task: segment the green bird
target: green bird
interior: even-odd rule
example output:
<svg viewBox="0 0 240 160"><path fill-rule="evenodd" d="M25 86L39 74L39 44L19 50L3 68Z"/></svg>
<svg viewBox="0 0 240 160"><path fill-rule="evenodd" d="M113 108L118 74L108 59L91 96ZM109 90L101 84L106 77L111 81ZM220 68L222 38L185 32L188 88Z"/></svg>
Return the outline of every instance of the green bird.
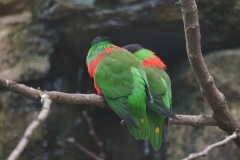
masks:
<svg viewBox="0 0 240 160"><path fill-rule="evenodd" d="M136 57L126 50L111 43L109 41L107 37L97 37L92 41L92 45L88 52L86 60L87 65L90 76L94 78L94 85L96 90L98 94L103 96L106 101L115 113L122 119L126 122L129 130L132 135L137 139L148 139L150 133L146 110L146 102L147 96L153 102L149 88L149 87L145 72L140 62Z"/></svg>
<svg viewBox="0 0 240 160"><path fill-rule="evenodd" d="M161 113L153 109L157 107L155 107L155 104L159 104L160 106L164 104L168 109L171 109L172 100L171 83L169 77L165 71L166 70L166 66L160 58L155 55L152 51L145 49L141 46L137 44L132 44L123 47L132 53L141 61L142 65L144 68L149 84L149 88L155 103L151 103L147 102L147 115L149 124L150 132L149 142L155 150L157 150L161 147L163 132L167 132L168 122L168 117L165 116ZM175 119L178 119L174 116L168 116ZM166 123L166 128L164 127L165 125Z"/></svg>

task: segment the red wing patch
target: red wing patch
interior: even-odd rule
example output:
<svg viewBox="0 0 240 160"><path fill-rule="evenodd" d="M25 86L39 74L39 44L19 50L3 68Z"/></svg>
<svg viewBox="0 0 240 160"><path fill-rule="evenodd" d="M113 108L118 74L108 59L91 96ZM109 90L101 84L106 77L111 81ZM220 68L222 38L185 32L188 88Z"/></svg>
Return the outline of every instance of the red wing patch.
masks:
<svg viewBox="0 0 240 160"><path fill-rule="evenodd" d="M142 61L142 66L145 67L155 67L156 66L165 70L166 70L166 66L162 60L156 56L154 54L154 56L148 59Z"/></svg>

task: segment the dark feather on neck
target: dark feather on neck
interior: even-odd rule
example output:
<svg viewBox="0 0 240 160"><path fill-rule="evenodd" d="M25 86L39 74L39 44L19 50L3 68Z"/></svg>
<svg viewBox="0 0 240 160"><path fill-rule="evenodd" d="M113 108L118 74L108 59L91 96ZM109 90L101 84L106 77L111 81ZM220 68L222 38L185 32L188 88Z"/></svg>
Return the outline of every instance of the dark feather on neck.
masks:
<svg viewBox="0 0 240 160"><path fill-rule="evenodd" d="M134 53L139 50L144 48L140 45L138 44L132 44L128 45L122 47L132 53Z"/></svg>
<svg viewBox="0 0 240 160"><path fill-rule="evenodd" d="M109 41L109 38L105 36L99 36L97 37L92 41L91 45L97 44L97 43L105 41Z"/></svg>

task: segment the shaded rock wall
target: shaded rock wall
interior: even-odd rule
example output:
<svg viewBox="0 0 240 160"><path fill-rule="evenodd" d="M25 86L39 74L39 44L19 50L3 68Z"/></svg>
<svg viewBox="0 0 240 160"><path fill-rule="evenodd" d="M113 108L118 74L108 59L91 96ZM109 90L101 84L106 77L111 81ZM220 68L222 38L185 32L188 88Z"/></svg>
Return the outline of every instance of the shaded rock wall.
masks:
<svg viewBox="0 0 240 160"><path fill-rule="evenodd" d="M80 67L79 63L85 63L85 58L92 39L98 35L105 35L110 37L114 43L121 46L131 43L139 43L146 47L151 49L161 56L163 60L167 63L170 69L186 58L185 44L181 12L178 6L171 1L163 0L157 0L145 1L137 0L129 1L123 0L109 1L99 0L95 1L73 0L37 0L33 1L25 0L20 2L13 0L0 2L1 12L0 11L1 21L0 33L1 39L1 62L0 75L15 80L25 81L34 80L45 77L50 73L54 75L55 70L63 71L57 75L66 74L65 70L60 68L55 69L54 66L60 62L68 67L75 72ZM198 1L200 22L202 35L202 42L203 52L238 46L236 38L240 34L239 1L233 0L226 2L210 2L205 0L203 1ZM36 65L34 69L31 63L24 63L31 61L27 59L31 57ZM37 65L39 60L45 67ZM14 76L10 76L9 72L15 72ZM51 56L51 66L49 63L49 56ZM49 69L50 65L54 70ZM73 65L69 65L70 60Z"/></svg>
<svg viewBox="0 0 240 160"><path fill-rule="evenodd" d="M8 78L17 81L22 81L37 80L40 78L45 77L48 72L50 67L49 60L49 56L54 50L52 39L51 31L46 31L43 23L35 23L33 15L33 8L38 4L37 1L26 1L28 0L19 2L20 1L11 1L1 2L3 3L0 7L2 7L1 11L0 26L0 76ZM11 9L14 12L10 12Z"/></svg>

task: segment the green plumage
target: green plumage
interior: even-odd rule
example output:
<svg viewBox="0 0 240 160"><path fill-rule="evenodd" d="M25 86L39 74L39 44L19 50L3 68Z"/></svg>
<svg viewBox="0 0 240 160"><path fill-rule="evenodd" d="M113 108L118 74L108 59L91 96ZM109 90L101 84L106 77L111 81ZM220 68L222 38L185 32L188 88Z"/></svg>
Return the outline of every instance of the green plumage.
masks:
<svg viewBox="0 0 240 160"><path fill-rule="evenodd" d="M149 136L149 128L147 119L146 114L146 103L145 82L138 70L138 68L141 68L137 60L124 50L122 51L114 50L111 54L106 56L98 66L95 73L95 80L105 98L108 103L116 113L120 113L126 106L128 106L134 121L139 128L139 129L128 124L128 127L133 136L137 139L147 139ZM127 123L126 119L130 115L122 115L121 119L122 117ZM139 123L142 118L145 123Z"/></svg>
<svg viewBox="0 0 240 160"><path fill-rule="evenodd" d="M150 110L147 110L147 114L149 123L150 132L149 141L152 147L156 150L160 149L161 145L163 132L165 132L164 127L165 116L158 116L160 115Z"/></svg>
<svg viewBox="0 0 240 160"><path fill-rule="evenodd" d="M155 67L152 68L145 68L145 72L146 72L149 83L150 90L152 94L154 101L164 103L169 110L171 106L171 86L170 81L165 71L162 69ZM162 141L163 132L165 132L164 128L163 127L166 117L156 113L151 110L148 110L147 113L150 129L150 136L149 141L155 150L157 150L160 148ZM159 132L155 132L157 128L159 128ZM150 102L148 105L152 105Z"/></svg>
<svg viewBox="0 0 240 160"><path fill-rule="evenodd" d="M112 44L105 39L101 40L101 37L99 42L94 39L93 44L88 53L87 60L87 64L90 75L92 74L96 85L95 86L98 91L98 87L99 88L106 101L117 115L123 119L127 124L129 130L133 136L137 139L148 139L150 133L148 121L146 113L146 99L148 95L151 100L150 92L148 90L148 84L146 76L143 68L137 58L129 52L123 48L117 47Z"/></svg>
<svg viewBox="0 0 240 160"><path fill-rule="evenodd" d="M171 107L171 101L172 97L171 88L171 83L169 78L167 74L164 70L165 64L149 50L143 48L139 45L129 45L124 47L125 48L130 51L141 61L145 71L148 80L149 86L150 91L154 100L154 103L149 103L151 102L147 101L147 115L149 124L150 132L149 141L152 146L155 150L157 150L161 147L163 133L166 132L167 128L165 128L165 122L167 122L166 125L168 123L168 119L163 115L161 115L167 112L164 108L170 109ZM176 119L175 115L173 116L168 116Z"/></svg>

